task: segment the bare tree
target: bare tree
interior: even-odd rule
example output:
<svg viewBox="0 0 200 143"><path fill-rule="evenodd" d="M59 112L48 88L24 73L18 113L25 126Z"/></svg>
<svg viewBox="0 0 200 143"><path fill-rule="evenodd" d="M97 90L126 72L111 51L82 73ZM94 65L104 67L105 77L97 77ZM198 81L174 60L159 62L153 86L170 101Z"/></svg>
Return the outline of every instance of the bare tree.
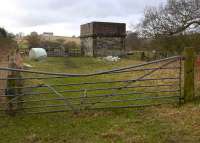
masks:
<svg viewBox="0 0 200 143"><path fill-rule="evenodd" d="M196 29L199 28L200 24L200 0L168 0L166 5L162 6L158 8L152 7L146 9L144 14L144 18L141 24L140 23L141 28L141 32L144 36L148 37L169 36L175 35L190 30L190 28Z"/></svg>
<svg viewBox="0 0 200 143"><path fill-rule="evenodd" d="M39 47L41 43L41 38L36 32L32 32L29 36L26 37L27 40L29 45L29 48Z"/></svg>
<svg viewBox="0 0 200 143"><path fill-rule="evenodd" d="M138 33L134 32L129 32L131 33L127 33L126 40L126 50L128 51L137 50L141 48L140 46L141 44L141 40L138 35Z"/></svg>

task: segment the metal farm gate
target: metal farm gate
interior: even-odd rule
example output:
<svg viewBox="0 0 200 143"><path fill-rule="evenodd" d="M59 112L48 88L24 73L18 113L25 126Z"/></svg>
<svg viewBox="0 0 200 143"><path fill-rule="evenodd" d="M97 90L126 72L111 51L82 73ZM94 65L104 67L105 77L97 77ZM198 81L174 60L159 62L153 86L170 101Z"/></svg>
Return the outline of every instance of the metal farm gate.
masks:
<svg viewBox="0 0 200 143"><path fill-rule="evenodd" d="M78 112L84 110L114 109L123 108L143 107L166 104L180 103L182 99L181 90L181 82L182 60L181 56L177 56L149 62L122 68L88 74L77 74L55 73L35 71L0 67L0 72L10 72L14 75L21 72L21 76L16 77L11 75L7 78L0 78L1 81L7 81L7 88L1 88L0 91L3 91L0 98L6 98L6 100L0 100L0 115L4 115L6 112L10 114L31 114L50 113L71 111Z"/></svg>

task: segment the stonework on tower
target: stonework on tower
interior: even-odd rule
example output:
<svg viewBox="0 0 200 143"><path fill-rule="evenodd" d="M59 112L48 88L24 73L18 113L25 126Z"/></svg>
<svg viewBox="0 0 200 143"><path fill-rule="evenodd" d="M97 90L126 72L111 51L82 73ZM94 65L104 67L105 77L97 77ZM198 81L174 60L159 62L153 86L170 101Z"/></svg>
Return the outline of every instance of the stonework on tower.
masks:
<svg viewBox="0 0 200 143"><path fill-rule="evenodd" d="M126 28L126 24L124 23L118 23L100 22L94 22L90 23L86 23L88 24L81 25L81 48L85 56L121 56L125 54L125 46Z"/></svg>

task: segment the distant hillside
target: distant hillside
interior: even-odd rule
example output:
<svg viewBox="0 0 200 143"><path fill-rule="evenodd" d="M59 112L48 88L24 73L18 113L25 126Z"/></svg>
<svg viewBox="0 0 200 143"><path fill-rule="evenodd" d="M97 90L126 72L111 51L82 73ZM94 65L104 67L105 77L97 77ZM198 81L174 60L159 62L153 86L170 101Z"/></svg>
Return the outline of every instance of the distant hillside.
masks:
<svg viewBox="0 0 200 143"><path fill-rule="evenodd" d="M65 40L64 43L71 42L77 42L75 43L80 45L80 38L78 37L71 37L57 36L45 36L41 35L42 39L44 40L55 41L61 39Z"/></svg>
<svg viewBox="0 0 200 143"><path fill-rule="evenodd" d="M42 41L47 41L56 42L60 40L60 42L61 40L63 44L66 44L70 42L74 42L78 45L80 45L80 38L78 37L71 37L59 36L49 35L45 35L41 34L43 35L39 35ZM20 48L28 48L28 45L27 36L25 37L16 37L15 39L19 45Z"/></svg>

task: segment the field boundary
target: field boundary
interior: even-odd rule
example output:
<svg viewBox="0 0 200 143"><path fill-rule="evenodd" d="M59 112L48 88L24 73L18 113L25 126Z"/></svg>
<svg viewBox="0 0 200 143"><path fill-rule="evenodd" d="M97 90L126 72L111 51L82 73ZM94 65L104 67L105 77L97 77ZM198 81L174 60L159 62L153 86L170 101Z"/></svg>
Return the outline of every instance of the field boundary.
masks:
<svg viewBox="0 0 200 143"><path fill-rule="evenodd" d="M0 67L0 71L10 71L12 75L7 78L1 78L0 80L7 80L9 85L6 89L2 88L0 90L6 91L6 94L0 96L3 97L8 98L8 102L5 102L1 110L6 112L12 115L18 113L32 114L51 113L69 111L78 112L82 110L97 110L108 109L131 108L154 106L166 104L182 103L183 97L181 91L182 86L181 82L182 56L175 56L169 58L158 60L136 65L114 69L100 72L85 74L54 73L50 72L35 71L11 68ZM61 81L67 78L81 78L84 82L78 82L62 84L50 84L47 82L36 84L31 84L31 81L39 80L43 81L56 79ZM137 74L139 72L138 76L132 79L110 80L108 76L117 75ZM108 79L97 81L96 80L90 81L95 77L103 77L108 77ZM168 75L169 71L173 70L175 71L175 75ZM25 83L30 86L25 86L21 83ZM159 73L164 75L160 77ZM46 91L39 91L42 89ZM39 104L43 102L46 104ZM49 97L44 99L45 96ZM41 110L34 110L39 109Z"/></svg>

